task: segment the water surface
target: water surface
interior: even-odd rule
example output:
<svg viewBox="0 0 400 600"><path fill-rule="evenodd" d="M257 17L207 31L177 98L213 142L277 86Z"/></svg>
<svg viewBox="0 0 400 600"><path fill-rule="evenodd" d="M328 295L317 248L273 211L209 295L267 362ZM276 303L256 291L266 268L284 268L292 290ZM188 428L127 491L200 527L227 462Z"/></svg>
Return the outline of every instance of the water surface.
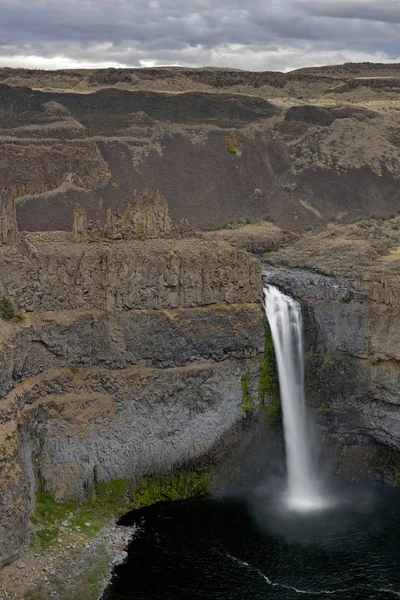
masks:
<svg viewBox="0 0 400 600"><path fill-rule="evenodd" d="M123 520L124 524L140 523L140 530L130 545L127 561L116 568L112 583L106 591L103 600L284 600L331 597L337 600L368 600L400 598L400 492L381 487L367 488L351 486L335 491L335 497L341 500L330 509L313 512L290 512L278 496L273 496L265 489L252 490L234 497L207 496L189 501L161 503L126 516Z"/></svg>

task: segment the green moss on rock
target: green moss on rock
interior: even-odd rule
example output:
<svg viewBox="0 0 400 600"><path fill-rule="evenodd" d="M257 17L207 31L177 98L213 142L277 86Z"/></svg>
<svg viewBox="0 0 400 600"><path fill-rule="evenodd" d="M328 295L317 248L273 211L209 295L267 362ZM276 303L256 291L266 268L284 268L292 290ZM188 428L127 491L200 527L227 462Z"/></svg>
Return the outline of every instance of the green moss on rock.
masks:
<svg viewBox="0 0 400 600"><path fill-rule="evenodd" d="M400 461L397 453L389 449L384 449L381 454L377 460L376 466L377 470L381 473L382 479L390 485L396 486L400 486Z"/></svg>
<svg viewBox="0 0 400 600"><path fill-rule="evenodd" d="M265 419L269 424L273 426L277 426L281 421L281 405L279 399L274 399L266 405L264 405L263 411L263 415Z"/></svg>
<svg viewBox="0 0 400 600"><path fill-rule="evenodd" d="M94 472L94 490L92 495L79 502L73 500L63 503L56 501L49 492L39 491L36 498L35 510L31 517L31 522L36 530L31 537L31 546L44 549L59 536L59 526L63 523L71 529L81 530L89 534L95 535L107 522L111 517L118 517L132 510L164 500L171 500L184 499L200 495L209 492L209 475L204 471L180 471L164 476L156 475L141 478L137 484L121 478L106 482L99 481L96 466Z"/></svg>
<svg viewBox="0 0 400 600"><path fill-rule="evenodd" d="M241 405L244 412L252 412L254 408L251 396L250 395L248 385L249 377L249 373L244 373L241 378L242 399L242 403Z"/></svg>
<svg viewBox="0 0 400 600"><path fill-rule="evenodd" d="M265 339L264 355L260 363L259 393L260 409L264 414L266 420L272 424L276 424L280 421L281 415L281 410L276 360L275 355L272 337L267 319L264 317L264 341Z"/></svg>
<svg viewBox="0 0 400 600"><path fill-rule="evenodd" d="M151 505L160 501L186 499L208 493L209 489L209 476L207 472L203 471L182 471L168 476L155 475L148 477L143 477L139 482L135 488L132 501L129 503L131 509L137 509L141 507Z"/></svg>

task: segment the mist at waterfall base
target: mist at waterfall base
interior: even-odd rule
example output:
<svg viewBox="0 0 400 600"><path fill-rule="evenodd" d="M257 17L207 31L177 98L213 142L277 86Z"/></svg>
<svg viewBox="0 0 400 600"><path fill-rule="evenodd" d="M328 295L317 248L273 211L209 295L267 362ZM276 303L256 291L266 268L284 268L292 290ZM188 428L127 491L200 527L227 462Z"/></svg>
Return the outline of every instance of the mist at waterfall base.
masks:
<svg viewBox="0 0 400 600"><path fill-rule="evenodd" d="M112 581L104 593L103 600L251 600L332 597L338 600L387 600L400 597L400 573L398 567L400 556L400 491L379 485L340 484L322 485L318 474L312 429L307 415L304 393L304 350L300 307L297 303L270 286L264 296L264 305L273 338L279 376L285 440L286 480L269 476L263 485L221 495L209 495L191 500L161 503L130 513L120 520L121 525L137 525L138 531L129 547L127 560L114 569Z"/></svg>

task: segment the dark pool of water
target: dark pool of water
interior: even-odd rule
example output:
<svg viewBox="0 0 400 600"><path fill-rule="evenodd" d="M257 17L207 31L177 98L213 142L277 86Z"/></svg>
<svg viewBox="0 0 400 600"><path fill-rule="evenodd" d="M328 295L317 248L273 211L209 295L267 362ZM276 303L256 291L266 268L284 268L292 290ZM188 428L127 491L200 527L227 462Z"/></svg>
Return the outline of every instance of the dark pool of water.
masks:
<svg viewBox="0 0 400 600"><path fill-rule="evenodd" d="M125 524L139 523L141 527L130 546L128 560L116 568L112 581L104 596L104 600L279 600L330 598L338 600L400 599L400 492L381 488L362 488L354 486L334 492L338 502L328 509L315 512L294 513L286 510L282 499L271 496L267 490L253 490L234 497L204 497L190 501L163 503L124 516Z"/></svg>

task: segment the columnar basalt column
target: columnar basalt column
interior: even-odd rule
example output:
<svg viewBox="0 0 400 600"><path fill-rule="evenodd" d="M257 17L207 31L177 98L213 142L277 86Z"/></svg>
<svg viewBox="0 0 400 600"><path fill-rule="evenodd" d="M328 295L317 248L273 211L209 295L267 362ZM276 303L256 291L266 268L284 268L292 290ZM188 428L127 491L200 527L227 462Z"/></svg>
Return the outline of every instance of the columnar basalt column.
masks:
<svg viewBox="0 0 400 600"><path fill-rule="evenodd" d="M18 238L18 229L16 217L15 200L10 189L6 187L0 187L0 245L7 245L14 244Z"/></svg>
<svg viewBox="0 0 400 600"><path fill-rule="evenodd" d="M74 241L78 242L85 241L88 237L88 224L86 215L85 211L81 205L76 204L74 208L73 217L73 237Z"/></svg>

